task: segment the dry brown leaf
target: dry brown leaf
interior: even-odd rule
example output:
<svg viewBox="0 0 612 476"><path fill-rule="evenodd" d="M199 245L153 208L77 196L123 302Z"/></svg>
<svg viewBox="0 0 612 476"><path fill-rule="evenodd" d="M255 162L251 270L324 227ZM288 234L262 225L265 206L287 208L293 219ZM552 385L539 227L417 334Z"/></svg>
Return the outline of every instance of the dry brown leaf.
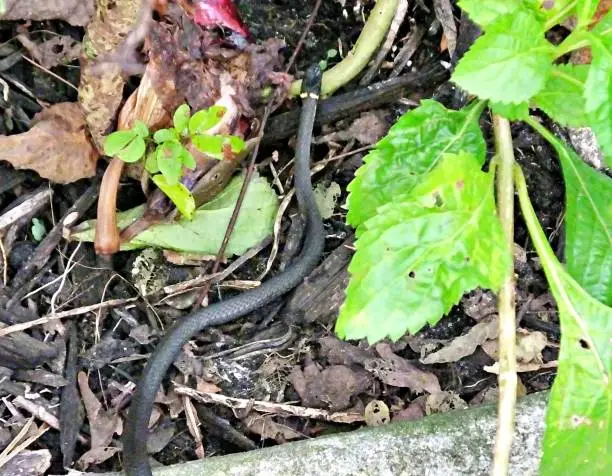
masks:
<svg viewBox="0 0 612 476"><path fill-rule="evenodd" d="M272 439L279 443L292 440L300 439L305 436L288 426L275 422L272 416L263 416L255 413L251 413L243 420L250 432L260 435L264 439Z"/></svg>
<svg viewBox="0 0 612 476"><path fill-rule="evenodd" d="M434 0L434 11L437 18L440 22L442 26L444 34L443 37L444 41L444 45L448 50L451 57L454 55L457 41L457 28L455 24L452 6L450 0Z"/></svg>
<svg viewBox="0 0 612 476"><path fill-rule="evenodd" d="M83 178L95 176L96 162L99 156L86 134L82 111L77 103L61 103L51 106L35 116L33 127L25 133L0 137L0 159L9 162L16 168L34 170L42 177L57 183L70 183Z"/></svg>
<svg viewBox="0 0 612 476"><path fill-rule="evenodd" d="M6 13L1 16L2 20L33 20L38 21L55 19L64 20L75 26L83 26L88 23L94 11L94 0L57 0L53 1L45 0L6 0Z"/></svg>
<svg viewBox="0 0 612 476"><path fill-rule="evenodd" d="M543 362L542 357L542 351L549 344L545 334L539 331L535 331L531 332L519 329L517 333L516 342L516 358L518 363L531 364L540 364ZM485 352L495 360L498 360L498 340L494 339L487 342L483 343L482 347Z"/></svg>
<svg viewBox="0 0 612 476"><path fill-rule="evenodd" d="M103 407L89 387L87 374L83 372L79 372L78 377L78 382L82 400L85 407L90 427L91 441L91 450L106 447L110 444L115 433L122 434L122 420L116 412L107 412Z"/></svg>
<svg viewBox="0 0 612 476"><path fill-rule="evenodd" d="M201 392L212 393L217 393L221 392L221 388L212 383L208 382L201 377L196 376L196 389Z"/></svg>
<svg viewBox="0 0 612 476"><path fill-rule="evenodd" d="M121 449L117 447L100 447L96 448L93 448L82 455L77 462L77 466L83 470L87 469L88 467L102 463L118 453Z"/></svg>
<svg viewBox="0 0 612 476"><path fill-rule="evenodd" d="M552 361L541 363L525 363L517 362L517 373L532 372L537 371L542 369L555 368L558 366L558 361L554 360L556 361ZM499 373L499 362L495 362L492 366L484 366L483 369L487 372L498 375Z"/></svg>
<svg viewBox="0 0 612 476"><path fill-rule="evenodd" d="M468 408L468 404L455 393L448 391L442 391L428 396L425 403L425 414L429 415L437 413L445 413L457 409L464 409Z"/></svg>
<svg viewBox="0 0 612 476"><path fill-rule="evenodd" d="M456 338L450 341L450 343L441 349L428 355L420 360L424 364L455 362L466 356L473 354L477 347L492 339L496 338L498 334L498 318L492 319L480 322L473 326L467 333Z"/></svg>
<svg viewBox="0 0 612 476"><path fill-rule="evenodd" d="M365 421L368 426L379 426L387 424L390 422L390 412L388 407L384 401L378 400L371 400L367 405L364 413Z"/></svg>
<svg viewBox="0 0 612 476"><path fill-rule="evenodd" d="M399 411L394 414L392 421L413 421L422 419L425 415L425 404L428 396L423 395L410 402L406 408Z"/></svg>
<svg viewBox="0 0 612 476"><path fill-rule="evenodd" d="M409 361L394 354L390 345L386 343L380 343L376 345L376 350L382 358L378 359L369 359L365 364L366 369L383 382L392 386L409 388L416 393L436 393L441 391L440 386L437 376L430 372L423 371L412 364Z"/></svg>

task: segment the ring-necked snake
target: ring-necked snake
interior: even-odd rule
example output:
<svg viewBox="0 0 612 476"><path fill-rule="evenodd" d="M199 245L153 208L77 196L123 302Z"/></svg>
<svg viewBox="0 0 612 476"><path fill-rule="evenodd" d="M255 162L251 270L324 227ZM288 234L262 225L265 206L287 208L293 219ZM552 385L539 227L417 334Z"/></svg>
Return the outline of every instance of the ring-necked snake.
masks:
<svg viewBox="0 0 612 476"><path fill-rule="evenodd" d="M316 266L322 253L324 243L323 226L314 197L310 177L310 150L313 128L321 82L321 72L317 65L307 70L302 86L302 107L297 139L294 177L296 193L300 210L306 217L306 232L301 252L295 262L283 272L267 281L259 287L223 301L217 303L184 317L168 331L147 363L139 382L129 410L123 452L125 470L128 476L151 476L152 472L148 462L147 447L148 425L156 394L169 368L180 353L184 344L188 342L195 334L207 328L228 323L252 312L288 292L300 283Z"/></svg>

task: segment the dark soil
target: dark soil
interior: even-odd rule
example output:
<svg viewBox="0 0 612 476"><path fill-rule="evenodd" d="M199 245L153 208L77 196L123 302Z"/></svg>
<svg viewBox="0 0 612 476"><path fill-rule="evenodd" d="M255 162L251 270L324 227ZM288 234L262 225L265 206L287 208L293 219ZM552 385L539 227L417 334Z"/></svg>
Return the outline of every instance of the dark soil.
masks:
<svg viewBox="0 0 612 476"><path fill-rule="evenodd" d="M368 380L362 392L345 395L350 404L333 410L362 410L371 399L382 399L394 413L407 407L420 396L407 388L391 386L365 372L358 358L340 364L323 341L333 335L334 314L315 321L292 317L290 328L283 307L288 297L241 321L203 333L177 363L164 388L169 400L172 380L196 385L196 379L216 385L224 396L295 403L304 395L296 391L296 369L304 369L305 383L323 387L325 372L334 366L343 366L348 374ZM78 359L75 368L89 374L89 386L106 408L123 411L129 405L130 383L136 382L148 354L154 350L160 322L165 326L187 312L167 305L151 306L152 299L72 318L76 327ZM516 157L525 172L536 212L555 249L562 249L560 221L563 210L563 184L556 156L544 140L520 123L513 126ZM60 311L98 303L102 300L136 297L130 272L138 252L119 253L111 265L96 257L91 244L83 244L73 259L78 262L57 300ZM10 84L9 100L0 99L0 133L6 135L29 130L31 117L42 108L39 104L77 101L76 91L21 59L0 73ZM482 370L494 360L479 348L474 354L448 364L423 365L406 337L390 346L398 357L438 377L442 390L452 392L467 403L497 385L495 375ZM312 3L295 0L244 0L239 3L246 23L256 38L278 37L286 39L288 58L307 21ZM546 295L548 288L521 219L518 215L515 242L524 249L526 257L517 268L519 290L517 308L525 313L524 327L546 331L551 343L560 339L553 307L549 302L530 308L529 303ZM345 15L339 3L325 0L295 66L298 76L305 67L326 57L327 51L341 47L347 52L363 25L348 4ZM53 187L53 203L34 214L50 230L91 183L90 179L66 186L52 185L29 172L15 171L3 163L0 167L0 216L38 187ZM244 450L230 439L223 420L258 446L278 444L293 438L285 434L260 436L246 418L220 406L206 406L217 417L217 425L203 424L203 446L205 455L217 455ZM172 403L159 403L159 417L151 439L163 441L154 458L164 465L197 458L195 443L188 430L184 413L170 418ZM316 175L316 183L338 183L342 190L334 215L326 221L326 258L353 234L345 222L345 211L340 205L346 200L346 188L364 153L354 155ZM39 393L37 401L59 417L61 389L25 378L28 364L9 358L0 369L7 378L0 379L0 396L12 400L15 395ZM9 283L39 245L33 238L30 215L3 241L7 250L9 286L0 285L0 304L4 307L16 291ZM56 350L57 356L36 367L58 377L65 376L66 321L33 328L26 334ZM423 330L416 336L425 341L447 340L463 334L477 322L461 304L435 326ZM60 288L57 279L52 285L20 301L18 311L0 312L0 320L8 325L48 314L52 295ZM440 29L429 12L411 3L409 15L429 29L413 60L415 67L439 57ZM52 250L48 264L19 290L21 296L61 276L76 244L63 242ZM321 423L292 417L273 420L303 435L314 436L357 428L360 424ZM32 23L27 27L35 41L42 41L58 33L82 40L83 30L57 21ZM52 456L51 473L63 474L60 432L51 429L29 448L50 450ZM5 57L22 48L13 38L24 25L19 22L1 22L0 27L0 54ZM254 280L264 268L270 252L269 246L232 275L231 279ZM196 267L163 264L167 284L181 282L207 271L208 265ZM549 388L555 373L549 369L520 374L527 393ZM119 208L127 209L145 201L138 184L127 180L120 190ZM277 171L292 158L291 140L265 147L260 156L263 161L278 151ZM432 84L428 91L413 95L410 99L435 95L449 107L456 98L444 84ZM285 216L281 246L299 235L299 220L293 210ZM25 420L0 403L0 416L13 437ZM78 84L79 64L75 62L52 70L74 84ZM382 110L389 125L409 107L398 101ZM95 471L118 470L121 462L120 454L88 469ZM151 326L151 343L140 344L134 337L134 329L145 324ZM316 130L318 137L347 128L354 117ZM239 361L235 348L257 342L260 349ZM351 342L352 351L376 358L378 354L363 342ZM213 286L208 298L212 301L239 292ZM315 148L315 161L325 158L330 146L322 143ZM88 420L77 430L87 438L92 432ZM90 447L77 443L75 461ZM317 369L319 380L308 380L307 369ZM556 349L546 349L545 360L555 360ZM95 207L90 207L84 218L95 218ZM271 178L269 167L261 167L261 173ZM482 127L491 130L486 117ZM215 358L210 355L234 350ZM111 447L120 442L116 434ZM358 147L349 143L347 150Z"/></svg>

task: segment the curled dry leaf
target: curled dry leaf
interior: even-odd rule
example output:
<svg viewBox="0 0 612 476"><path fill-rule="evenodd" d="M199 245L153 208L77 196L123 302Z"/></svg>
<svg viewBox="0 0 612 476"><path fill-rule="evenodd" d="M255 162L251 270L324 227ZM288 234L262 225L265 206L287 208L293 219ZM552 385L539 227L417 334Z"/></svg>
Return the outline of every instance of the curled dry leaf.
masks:
<svg viewBox="0 0 612 476"><path fill-rule="evenodd" d="M465 334L451 340L449 344L437 351L432 353L421 359L422 363L427 364L455 362L466 356L473 354L477 347L492 339L496 338L498 334L498 318L487 320L478 323L474 326Z"/></svg>
<svg viewBox="0 0 612 476"><path fill-rule="evenodd" d="M408 388L417 393L436 393L441 391L440 385L437 376L430 372L423 371L415 366L407 360L394 354L390 345L386 343L380 343L376 345L376 350L381 357L378 359L371 359L365 362L365 368L380 380L388 385Z"/></svg>
<svg viewBox="0 0 612 476"><path fill-rule="evenodd" d="M516 352L517 363L525 364L543 364L542 353L543 349L549 344L545 334L539 331L530 332L520 329L517 333ZM497 339L486 342L482 346L484 351L495 360L498 360L498 348L499 344Z"/></svg>
<svg viewBox="0 0 612 476"><path fill-rule="evenodd" d="M57 0L53 1L43 0L5 0L6 9L6 13L0 17L3 20L30 20L39 21L56 19L60 20L64 20L75 26L84 26L89 22L94 10L94 0Z"/></svg>
<svg viewBox="0 0 612 476"><path fill-rule="evenodd" d="M425 402L425 411L426 415L429 415L437 413L445 413L452 410L468 408L468 404L455 393L448 391L443 391L428 396Z"/></svg>
<svg viewBox="0 0 612 476"><path fill-rule="evenodd" d="M83 41L83 54L81 58L81 78L79 88L79 101L85 113L85 118L93 139L99 150L103 150L103 137L113 131L117 113L123 99L123 90L125 83L122 74L120 65L112 63L104 64L104 71L96 71L96 60L105 54L109 54L115 50L133 28L139 17L141 0L115 0L106 2L97 2L98 6L94 17L87 28L86 35Z"/></svg>
<svg viewBox="0 0 612 476"><path fill-rule="evenodd" d="M87 375L83 372L79 372L78 377L79 388L86 411L90 427L91 441L91 450L108 447L115 433L122 434L122 421L118 414L112 411L107 412L103 407L89 387Z"/></svg>
<svg viewBox="0 0 612 476"><path fill-rule="evenodd" d="M86 134L83 114L78 104L74 103L58 103L44 110L34 118L34 126L26 133L0 137L0 159L8 162L17 168L34 170L42 177L57 183L70 183L83 178L95 176L96 162L99 156Z"/></svg>
<svg viewBox="0 0 612 476"><path fill-rule="evenodd" d="M260 435L262 439L270 439L274 440L280 444L289 441L303 438L305 436L288 426L275 422L272 415L263 416L252 412L243 420L250 432Z"/></svg>

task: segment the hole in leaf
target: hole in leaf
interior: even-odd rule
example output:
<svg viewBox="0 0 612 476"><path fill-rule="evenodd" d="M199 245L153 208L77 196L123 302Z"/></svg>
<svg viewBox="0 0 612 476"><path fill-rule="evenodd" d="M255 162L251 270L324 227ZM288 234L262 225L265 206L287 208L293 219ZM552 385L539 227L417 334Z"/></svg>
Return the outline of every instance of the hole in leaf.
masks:
<svg viewBox="0 0 612 476"><path fill-rule="evenodd" d="M460 190L464 187L464 181L462 180L458 180L456 183L456 187L459 191Z"/></svg>
<svg viewBox="0 0 612 476"><path fill-rule="evenodd" d="M408 275L410 278L414 279L416 277L416 273L414 271L410 271Z"/></svg>
<svg viewBox="0 0 612 476"><path fill-rule="evenodd" d="M437 207L441 207L444 203L444 201L441 195L437 192L436 191L433 195L434 200Z"/></svg>
<svg viewBox="0 0 612 476"><path fill-rule="evenodd" d="M590 349L590 347L588 343L583 339L580 339L579 342L580 346L584 349Z"/></svg>
<svg viewBox="0 0 612 476"><path fill-rule="evenodd" d="M62 52L64 48L63 47L62 45L58 44L54 45L53 45L52 49L53 53L58 54Z"/></svg>

